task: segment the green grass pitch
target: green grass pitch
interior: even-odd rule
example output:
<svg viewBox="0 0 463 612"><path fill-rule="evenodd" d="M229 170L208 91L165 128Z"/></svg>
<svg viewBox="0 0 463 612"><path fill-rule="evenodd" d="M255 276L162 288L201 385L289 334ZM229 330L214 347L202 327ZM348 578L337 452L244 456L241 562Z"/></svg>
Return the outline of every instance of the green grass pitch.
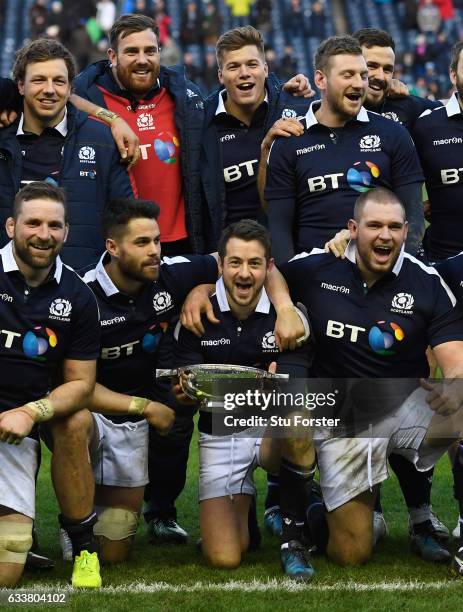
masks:
<svg viewBox="0 0 463 612"><path fill-rule="evenodd" d="M179 521L190 532L190 543L186 546L152 546L147 543L145 525L141 523L130 562L118 566L102 568L103 591L68 591L66 606L12 605L7 608L31 609L114 610L132 611L137 610L205 610L213 612L221 610L312 610L375 610L456 610L461 604L463 593L463 580L453 578L448 567L425 563L410 553L405 508L396 479L392 476L383 488L383 506L390 532L388 538L380 543L370 563L360 568L342 569L320 557L315 557L316 577L309 586L296 586L283 579L279 565L278 542L264 532L261 550L247 554L241 567L234 571L219 571L206 567L194 545L199 536L197 496L197 437L192 440L187 485L178 503ZM45 452L38 485L38 527L40 544L44 552L58 561L53 571L25 575L20 587L31 590L45 584L51 589L59 589L69 584L71 565L61 561L58 540L57 507L49 477L49 453ZM452 496L451 474L448 459L444 456L436 470L433 489L433 508L451 529L455 525L457 513L456 504ZM259 514L261 518L266 478L259 469L255 474L259 492Z"/></svg>

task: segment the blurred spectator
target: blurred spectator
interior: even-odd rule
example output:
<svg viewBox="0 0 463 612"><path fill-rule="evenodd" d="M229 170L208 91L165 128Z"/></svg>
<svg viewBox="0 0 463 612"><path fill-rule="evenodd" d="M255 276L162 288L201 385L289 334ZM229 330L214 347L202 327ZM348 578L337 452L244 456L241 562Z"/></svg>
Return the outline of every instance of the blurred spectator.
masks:
<svg viewBox="0 0 463 612"><path fill-rule="evenodd" d="M427 43L425 34L419 34L416 38L416 43L413 64L413 74L416 78L424 76L425 72L425 67L426 63L432 59L431 52L432 48Z"/></svg>
<svg viewBox="0 0 463 612"><path fill-rule="evenodd" d="M215 53L212 51L207 51L205 55L205 66L202 73L202 79L204 86L205 92L208 94L217 88L219 84L218 77L218 71Z"/></svg>
<svg viewBox="0 0 463 612"><path fill-rule="evenodd" d="M204 13L202 21L202 30L203 42L205 46L215 46L216 43L221 32L222 22L222 18L214 2L210 1L204 5Z"/></svg>
<svg viewBox="0 0 463 612"><path fill-rule="evenodd" d="M425 34L436 34L440 28L441 20L441 13L439 9L436 5L433 0L422 0L417 12L417 22L420 31Z"/></svg>
<svg viewBox="0 0 463 612"><path fill-rule="evenodd" d="M294 52L292 46L288 45L284 47L284 53L282 58L281 58L279 71L278 76L284 81L286 81L293 77L297 72L297 61L294 56Z"/></svg>
<svg viewBox="0 0 463 612"><path fill-rule="evenodd" d="M442 20L447 21L453 19L455 16L454 8L454 4L452 0L434 0L434 4L439 8Z"/></svg>
<svg viewBox="0 0 463 612"><path fill-rule="evenodd" d="M273 73L279 75L280 70L280 66L275 50L268 46L265 51L265 59L268 67L268 71Z"/></svg>
<svg viewBox="0 0 463 612"><path fill-rule="evenodd" d="M170 28L172 20L170 16L167 14L164 0L157 0L154 10L154 17L156 20L159 30L159 40L161 47L165 44L166 39L171 36Z"/></svg>
<svg viewBox="0 0 463 612"><path fill-rule="evenodd" d="M321 1L317 0L312 4L311 10L310 23L308 35L316 38L320 41L326 38L326 20L325 9L324 5Z"/></svg>
<svg viewBox="0 0 463 612"><path fill-rule="evenodd" d="M78 71L82 70L94 59L94 55L92 53L93 45L86 28L84 24L79 24L73 31L68 38L68 46L69 50L74 56L76 60Z"/></svg>
<svg viewBox="0 0 463 612"><path fill-rule="evenodd" d="M188 1L182 13L181 32L181 40L184 45L197 44L201 43L201 17L199 9L195 1L189 0Z"/></svg>
<svg viewBox="0 0 463 612"><path fill-rule="evenodd" d="M55 0L50 5L47 23L46 37L58 39L64 44L65 39L67 47L68 29L66 26L66 19L63 13L63 6L62 2Z"/></svg>
<svg viewBox="0 0 463 612"><path fill-rule="evenodd" d="M183 64L185 69L185 73L188 79L194 82L197 82L200 76L200 70L195 60L193 53L186 51L183 56Z"/></svg>
<svg viewBox="0 0 463 612"><path fill-rule="evenodd" d="M134 6L133 11L131 11L135 14L142 14L151 17L155 16L154 15L154 10L151 5L147 0L136 0Z"/></svg>
<svg viewBox="0 0 463 612"><path fill-rule="evenodd" d="M180 64L181 59L181 51L179 46L173 38L168 36L164 40L161 50L161 64L167 66L171 66Z"/></svg>
<svg viewBox="0 0 463 612"><path fill-rule="evenodd" d="M35 0L29 10L29 15L30 39L36 39L44 36L47 25L48 11L47 4L47 0Z"/></svg>
<svg viewBox="0 0 463 612"><path fill-rule="evenodd" d="M415 84L410 90L410 93L419 97L426 97L427 93L427 86L426 81L424 77L418 77Z"/></svg>
<svg viewBox="0 0 463 612"><path fill-rule="evenodd" d="M432 57L436 67L436 73L442 75L447 74L449 64L450 52L452 45L448 40L447 36L445 32L439 32L437 36L436 42L432 46Z"/></svg>
<svg viewBox="0 0 463 612"><path fill-rule="evenodd" d="M250 21L250 16L251 6L255 0L225 0L225 2L230 8L231 14L233 18L233 27L240 27L248 25Z"/></svg>
<svg viewBox="0 0 463 612"><path fill-rule="evenodd" d="M405 19L404 24L406 29L417 29L417 23L416 18L419 0L405 0L404 5L405 3Z"/></svg>
<svg viewBox="0 0 463 612"><path fill-rule="evenodd" d="M301 0L291 0L290 4L285 6L285 10L283 19L284 29L289 37L302 37L304 34L304 29L305 15L301 4Z"/></svg>
<svg viewBox="0 0 463 612"><path fill-rule="evenodd" d="M272 7L271 0L257 0L256 5L256 11L257 15L256 24L256 28L262 32L267 33L271 31L272 27L271 19L271 15Z"/></svg>
<svg viewBox="0 0 463 612"><path fill-rule="evenodd" d="M113 0L101 0L97 2L96 9L96 20L99 26L106 36L108 34L115 20L116 16L116 7Z"/></svg>

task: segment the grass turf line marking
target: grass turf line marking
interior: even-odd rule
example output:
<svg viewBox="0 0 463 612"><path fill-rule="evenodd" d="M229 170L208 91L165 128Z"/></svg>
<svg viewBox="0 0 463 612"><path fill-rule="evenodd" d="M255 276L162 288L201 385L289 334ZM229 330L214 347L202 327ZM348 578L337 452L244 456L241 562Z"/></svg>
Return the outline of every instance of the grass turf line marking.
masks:
<svg viewBox="0 0 463 612"><path fill-rule="evenodd" d="M461 588L462 583L459 579L444 581L429 582L417 581L401 581L370 583L359 583L350 581L345 583L333 584L313 584L301 583L286 579L270 579L266 581L253 580L249 582L241 581L231 581L223 583L204 582L200 581L188 584L171 584L164 582L147 583L140 582L116 586L108 586L97 589L73 589L70 585L48 584L36 584L32 587L15 588L15 592L28 591L40 592L44 591L81 593L86 592L119 593L131 594L142 593L159 593L163 592L176 593L190 593L208 591L221 591L225 592L236 591L249 593L254 592L284 591L291 592L307 591L324 592L348 591L357 592L366 592L383 591L388 592L399 591L404 592L418 590L440 590L454 587Z"/></svg>

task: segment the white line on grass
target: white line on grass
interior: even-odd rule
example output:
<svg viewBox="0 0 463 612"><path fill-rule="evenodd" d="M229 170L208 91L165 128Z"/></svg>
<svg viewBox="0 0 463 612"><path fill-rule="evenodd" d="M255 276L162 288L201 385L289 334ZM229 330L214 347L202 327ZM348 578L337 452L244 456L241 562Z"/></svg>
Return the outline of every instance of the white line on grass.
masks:
<svg viewBox="0 0 463 612"><path fill-rule="evenodd" d="M249 592L265 592L278 591L295 592L307 590L319 592L352 591L360 592L379 591L396 591L437 590L448 589L454 587L461 588L462 584L460 580L428 582L418 581L401 581L370 583L359 583L352 581L341 583L331 584L301 583L292 581L288 579L270 579L266 581L255 579L249 582L243 581L232 581L221 583L206 582L198 581L194 583L176 584L171 584L164 582L157 582L151 583L139 582L116 586L107 586L97 590L101 593L123 593L127 594L168 592L173 593L188 593L208 591L218 591L228 592L232 591ZM37 584L32 587L34 592L73 592L72 587L68 585L46 584ZM26 591L31 592L31 587L16 588L17 592Z"/></svg>

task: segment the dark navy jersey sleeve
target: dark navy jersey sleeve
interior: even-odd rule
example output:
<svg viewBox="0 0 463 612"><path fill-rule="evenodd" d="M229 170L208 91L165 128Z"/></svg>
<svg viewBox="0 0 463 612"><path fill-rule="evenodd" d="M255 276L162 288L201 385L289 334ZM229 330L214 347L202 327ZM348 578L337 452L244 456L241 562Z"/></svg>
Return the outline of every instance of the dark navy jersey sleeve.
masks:
<svg viewBox="0 0 463 612"><path fill-rule="evenodd" d="M180 320L177 324L174 334L174 348L173 352L174 356L174 367L179 367L187 365L192 365L204 363L204 357L201 351L201 339L196 336L191 332L181 325Z"/></svg>
<svg viewBox="0 0 463 612"><path fill-rule="evenodd" d="M98 305L95 296L89 287L82 281L82 286L79 290L79 300L78 307L72 312L72 334L68 347L66 351L65 358L79 360L90 360L98 358L100 350L100 325Z"/></svg>
<svg viewBox="0 0 463 612"><path fill-rule="evenodd" d="M310 275L310 270L318 266L321 260L330 257L321 249L312 249L311 253L303 252L297 255L287 262L278 267L284 277L288 285L289 292L293 302L300 302L306 305L304 300L306 292L307 280Z"/></svg>
<svg viewBox="0 0 463 612"><path fill-rule="evenodd" d="M437 273L435 279L433 279L436 286L434 293L435 297L432 317L428 329L428 335L429 343L432 348L443 343L458 340L463 340L463 320L461 308L457 305L455 297L448 286Z"/></svg>
<svg viewBox="0 0 463 612"><path fill-rule="evenodd" d="M412 183L424 181L423 173L415 146L411 137L406 129L399 125L394 124L395 133L394 134L392 157L392 190L400 186Z"/></svg>
<svg viewBox="0 0 463 612"><path fill-rule="evenodd" d="M266 184L264 194L266 200L292 198L296 198L296 168L294 156L295 149L292 145L297 137L284 138L277 137L273 143L268 157L267 164Z"/></svg>
<svg viewBox="0 0 463 612"><path fill-rule="evenodd" d="M162 282L173 296L178 307L180 307L190 291L199 284L215 284L217 279L218 271L217 263L214 257L210 255L189 255L187 256L164 257L162 261L160 276L160 282Z"/></svg>
<svg viewBox="0 0 463 612"><path fill-rule="evenodd" d="M459 304L463 306L463 252L455 256L436 263L435 267L446 283L450 288L454 294Z"/></svg>
<svg viewBox="0 0 463 612"><path fill-rule="evenodd" d="M21 110L23 97L19 93L17 86L15 82L11 80L6 78L0 77L0 109L1 111L5 110L9 111L13 110L18 112Z"/></svg>

